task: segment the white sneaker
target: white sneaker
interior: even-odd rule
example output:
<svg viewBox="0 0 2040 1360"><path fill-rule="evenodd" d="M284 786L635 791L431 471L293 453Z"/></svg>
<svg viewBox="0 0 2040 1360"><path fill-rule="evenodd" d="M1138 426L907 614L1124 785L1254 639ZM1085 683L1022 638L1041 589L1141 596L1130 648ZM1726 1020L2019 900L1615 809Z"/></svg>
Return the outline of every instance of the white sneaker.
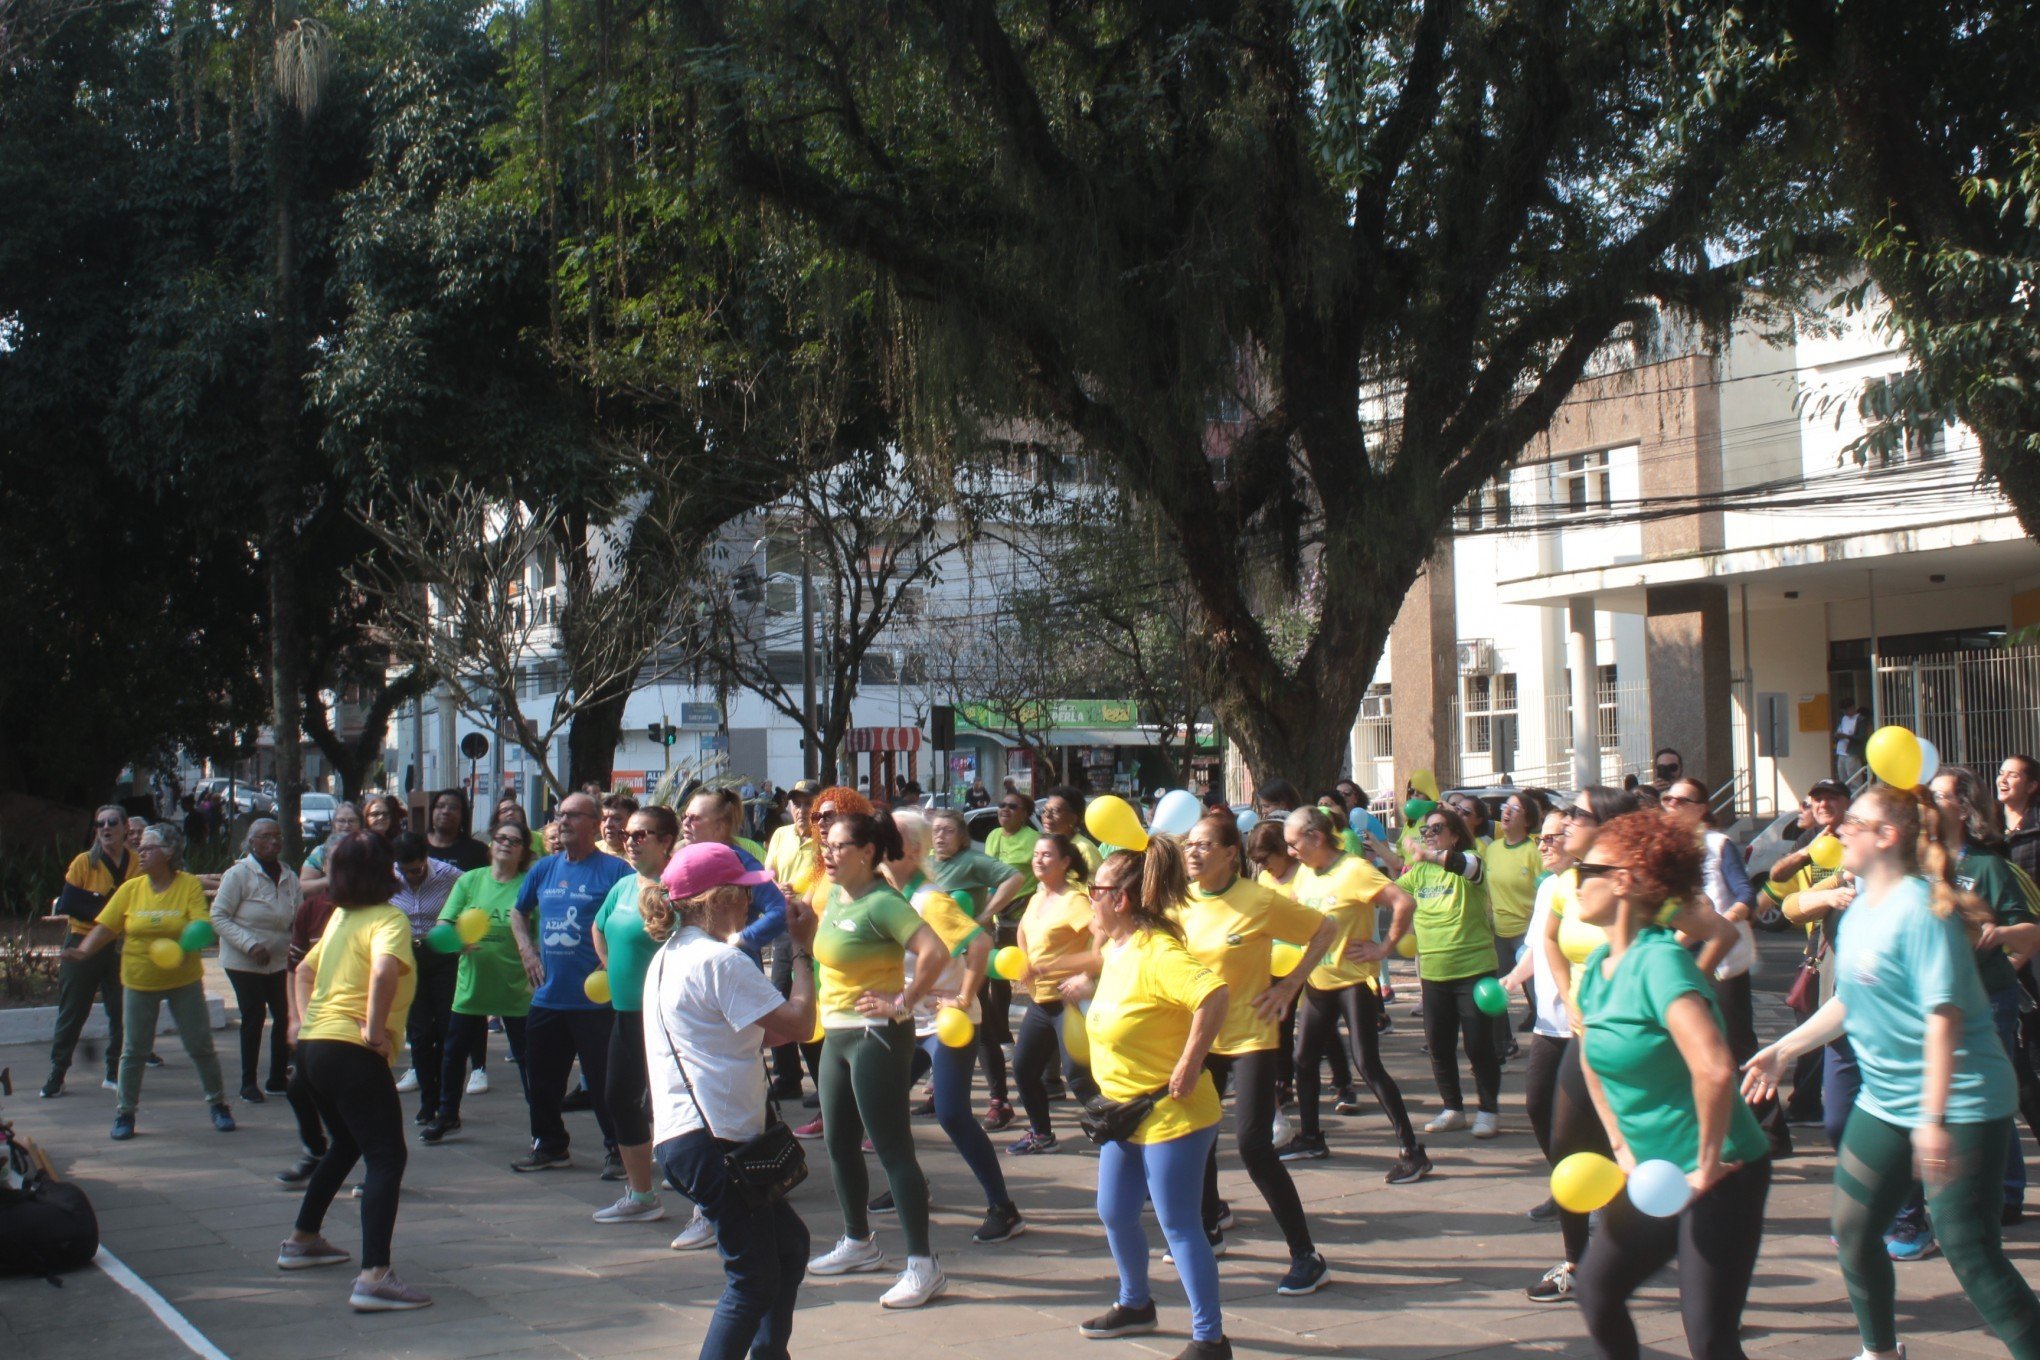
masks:
<svg viewBox="0 0 2040 1360"><path fill-rule="evenodd" d="M687 1226L671 1240L670 1249L678 1251L689 1251L701 1249L715 1245L717 1239L715 1227L703 1216L697 1205Z"/></svg>
<svg viewBox="0 0 2040 1360"><path fill-rule="evenodd" d="M1498 1112L1476 1111L1472 1120L1472 1135L1478 1139L1492 1139L1500 1132Z"/></svg>
<svg viewBox="0 0 2040 1360"><path fill-rule="evenodd" d="M469 1096L476 1096L486 1094L490 1088L489 1078L485 1069L477 1068L470 1073L465 1086L465 1094Z"/></svg>
<svg viewBox="0 0 2040 1360"><path fill-rule="evenodd" d="M593 1212L592 1219L599 1223L631 1223L656 1221L665 1218L665 1210L662 1203L656 1196L648 1203L640 1203L627 1192L611 1205Z"/></svg>
<svg viewBox="0 0 2040 1360"><path fill-rule="evenodd" d="M860 1240L845 1236L828 1252L811 1260L808 1265L808 1272L813 1275L828 1276L877 1270L885 1261L884 1253L877 1247L875 1237Z"/></svg>
<svg viewBox="0 0 2040 1360"><path fill-rule="evenodd" d="M1425 1132L1434 1134L1465 1129L1468 1121L1462 1110L1457 1108L1444 1109L1424 1126Z"/></svg>
<svg viewBox="0 0 2040 1360"><path fill-rule="evenodd" d="M415 1067L409 1070L396 1082L395 1090L401 1093L410 1093L418 1090L418 1082L417 1073Z"/></svg>
<svg viewBox="0 0 2040 1360"><path fill-rule="evenodd" d="M881 1297L881 1306L891 1309L908 1309L923 1306L946 1290L947 1279L936 1258L909 1255L907 1267L898 1277L894 1286Z"/></svg>

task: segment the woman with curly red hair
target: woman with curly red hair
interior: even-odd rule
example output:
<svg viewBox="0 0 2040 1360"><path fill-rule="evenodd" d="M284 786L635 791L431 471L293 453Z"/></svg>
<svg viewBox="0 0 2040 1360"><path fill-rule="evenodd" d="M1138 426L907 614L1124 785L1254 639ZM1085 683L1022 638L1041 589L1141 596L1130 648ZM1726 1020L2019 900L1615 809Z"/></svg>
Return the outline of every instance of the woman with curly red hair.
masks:
<svg viewBox="0 0 2040 1360"><path fill-rule="evenodd" d="M1581 1058L1586 1084L1618 1160L1629 1172L1645 1161L1669 1161L1685 1172L1692 1198L1675 1217L1648 1217L1622 1195L1603 1208L1573 1285L1598 1352L1612 1360L1629 1360L1641 1352L1627 1300L1657 1271L1676 1257L1686 1334L1694 1360L1741 1360L1740 1322L1760 1245L1771 1170L1768 1140L1737 1089L1736 1069L1712 989L1693 958L1658 920L1663 902L1687 900L1701 888L1704 851L1698 832L1664 811L1640 811L1615 818L1603 827L1578 868L1578 915L1608 935L1583 966L1577 997L1584 1028Z"/></svg>

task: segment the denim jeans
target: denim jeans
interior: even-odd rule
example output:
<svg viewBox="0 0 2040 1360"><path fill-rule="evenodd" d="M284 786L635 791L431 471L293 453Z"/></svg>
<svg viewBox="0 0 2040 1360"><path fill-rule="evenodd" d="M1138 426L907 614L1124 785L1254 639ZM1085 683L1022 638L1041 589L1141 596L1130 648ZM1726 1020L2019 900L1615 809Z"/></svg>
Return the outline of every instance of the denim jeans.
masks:
<svg viewBox="0 0 2040 1360"><path fill-rule="evenodd" d="M667 1179L698 1208L715 1230L727 1280L699 1352L702 1360L787 1360L795 1306L811 1245L808 1228L790 1204L783 1200L767 1206L754 1205L731 1189L721 1160L725 1152L736 1146L698 1129L658 1144L654 1154Z"/></svg>
<svg viewBox="0 0 2040 1360"><path fill-rule="evenodd" d="M971 1087L979 1048L975 1042L953 1049L931 1035L918 1043L933 1071L932 1093L937 1121L980 1184L990 1208L999 1209L1011 1203L1002 1170L988 1134L971 1110Z"/></svg>
<svg viewBox="0 0 2040 1360"><path fill-rule="evenodd" d="M1148 1244L1141 1220L1144 1203L1151 1200L1190 1303L1194 1340L1217 1340L1223 1333L1217 1266L1202 1222L1202 1184L1205 1167L1217 1142L1217 1124L1172 1140L1143 1144L1115 1140L1100 1150L1096 1204L1119 1277L1118 1303L1137 1308L1152 1301L1148 1275Z"/></svg>

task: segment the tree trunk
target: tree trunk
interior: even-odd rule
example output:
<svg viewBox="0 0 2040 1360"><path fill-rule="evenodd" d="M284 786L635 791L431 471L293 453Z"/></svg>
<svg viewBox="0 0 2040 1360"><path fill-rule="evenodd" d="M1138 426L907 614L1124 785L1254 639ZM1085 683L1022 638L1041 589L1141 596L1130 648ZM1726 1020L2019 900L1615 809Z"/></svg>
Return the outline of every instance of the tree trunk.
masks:
<svg viewBox="0 0 2040 1360"><path fill-rule="evenodd" d="M625 710L629 696L627 692L610 699L577 708L568 730L568 766L566 783L569 792L591 782L606 790L611 784Z"/></svg>
<svg viewBox="0 0 2040 1360"><path fill-rule="evenodd" d="M413 672L382 688L365 711L362 729L351 742L332 730L316 694L317 676L307 676L304 700L304 729L331 764L340 783L339 798L358 802L366 786L368 773L380 759L390 720L397 709L428 689Z"/></svg>

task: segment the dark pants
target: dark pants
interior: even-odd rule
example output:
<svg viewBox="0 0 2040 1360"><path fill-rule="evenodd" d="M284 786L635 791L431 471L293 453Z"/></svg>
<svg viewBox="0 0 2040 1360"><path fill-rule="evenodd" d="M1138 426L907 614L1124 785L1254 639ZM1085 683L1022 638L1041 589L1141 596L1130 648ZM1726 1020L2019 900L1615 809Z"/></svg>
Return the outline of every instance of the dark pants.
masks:
<svg viewBox="0 0 2040 1360"><path fill-rule="evenodd" d="M1473 1069L1479 1110L1491 1113L1497 1112L1500 1081L1500 1057L1496 1045L1497 1031L1493 1018L1480 1011L1474 1000L1474 988L1482 975L1446 981L1421 980L1421 1001L1425 1033L1435 1080L1443 1105L1451 1110L1464 1108L1457 1051L1461 1040Z"/></svg>
<svg viewBox="0 0 2040 1360"><path fill-rule="evenodd" d="M609 1042L606 1087L607 1103L617 1142L625 1146L648 1145L653 1137L648 1098L648 1072L641 1011L615 1011Z"/></svg>
<svg viewBox="0 0 2040 1360"><path fill-rule="evenodd" d="M1229 1078L1234 1084L1233 1132L1240 1159L1285 1236L1292 1258L1307 1256L1315 1249L1294 1182L1273 1146L1272 1122L1277 1111L1276 1095L1277 1051L1269 1049L1233 1055L1210 1054L1205 1064L1223 1093ZM1203 1199L1203 1215L1206 1229L1215 1232L1221 1206L1217 1178L1216 1139L1207 1161Z"/></svg>
<svg viewBox="0 0 2040 1360"><path fill-rule="evenodd" d="M286 971L260 972L226 969L240 1013L241 1086L245 1088L257 1086L265 1012L270 1024L269 1084L282 1086L290 1061L286 991L289 975Z"/></svg>
<svg viewBox="0 0 2040 1360"><path fill-rule="evenodd" d="M776 1094L789 1098L798 1094L802 1085L803 1059L800 1043L788 1043L772 1047L772 1081ZM772 945L770 979L783 998L790 995L792 971L792 949L790 936L783 936Z"/></svg>
<svg viewBox="0 0 2040 1360"><path fill-rule="evenodd" d="M1547 1160L1554 1165L1574 1153L1589 1152L1613 1159L1612 1146L1587 1088L1576 1040L1556 1041L1558 1048L1542 1047L1543 1059L1555 1063L1551 1087ZM1582 1261L1589 1239L1590 1216L1561 1209L1559 1217L1565 1260L1577 1266ZM1533 1051L1533 1065L1539 1056Z"/></svg>
<svg viewBox="0 0 2040 1360"><path fill-rule="evenodd" d="M416 944L417 986L406 1029L417 1080L421 1111L428 1117L438 1114L442 1096L441 1083L445 1043L452 1016L452 1008L457 983L459 958L457 954L441 954L420 942Z"/></svg>
<svg viewBox="0 0 2040 1360"><path fill-rule="evenodd" d="M1344 1017L1361 1077L1382 1108L1404 1154L1415 1152L1418 1143L1400 1089L1380 1059L1378 1025L1381 1005L1372 988L1363 983L1329 992L1306 986L1298 1012L1297 1053L1299 1124L1302 1135L1318 1135L1320 1097L1316 1071L1321 1057L1339 1054L1338 1021Z"/></svg>
<svg viewBox="0 0 2040 1360"><path fill-rule="evenodd" d="M1763 1216L1772 1170L1768 1157L1737 1169L1671 1219L1643 1215L1621 1194L1601 1211L1598 1226L1575 1276L1575 1293L1597 1353L1607 1360L1631 1360L1640 1355L1639 1343L1627 1300L1656 1272L1676 1258L1680 1301L1691 1356L1696 1360L1741 1360L1740 1324L1762 1238Z"/></svg>
<svg viewBox="0 0 2040 1360"><path fill-rule="evenodd" d="M1062 1016L1066 1005L1062 1001L1029 1002L1014 1044L1013 1079L1019 1089L1030 1126L1037 1133L1051 1133L1050 1105L1045 1078L1059 1052L1068 1089L1081 1101L1088 1101L1100 1093L1086 1066L1068 1053L1062 1039Z"/></svg>
<svg viewBox="0 0 2040 1360"><path fill-rule="evenodd" d="M1762 1047L1755 1032L1751 981L1747 973L1734 977L1713 980L1717 1003L1722 1011L1727 1042L1738 1069ZM1792 1142L1784 1110L1774 1094L1749 1106L1767 1135L1773 1156L1791 1156Z"/></svg>
<svg viewBox="0 0 2040 1360"><path fill-rule="evenodd" d="M109 1033L105 1052L106 1080L116 1080L123 1039L123 994L120 980L121 950L117 943L82 961L60 960L58 971L57 1018L51 1050L51 1079L60 1081L69 1069L80 1035L96 998L101 1004L107 1017Z"/></svg>
<svg viewBox="0 0 2040 1360"><path fill-rule="evenodd" d="M990 1102L1009 1103L1008 1074L1005 1045L1015 1041L1009 1016L1013 997L1011 981L989 978L984 985L982 1004L982 1019L977 1036ZM995 949L1018 943L1017 923L999 921L994 932Z"/></svg>
<svg viewBox="0 0 2040 1360"><path fill-rule="evenodd" d="M792 1206L784 1200L765 1206L752 1204L730 1187L721 1158L736 1145L698 1129L661 1143L654 1153L668 1181L696 1205L715 1230L727 1280L698 1354L706 1360L787 1360L796 1301L811 1246L809 1230Z"/></svg>
<svg viewBox="0 0 2040 1360"><path fill-rule="evenodd" d="M300 1054L294 1065L286 1096L296 1122L302 1147L306 1155L316 1160L324 1157L331 1145Z"/></svg>
<svg viewBox="0 0 2040 1360"><path fill-rule="evenodd" d="M362 1045L335 1040L308 1040L298 1045L298 1060L307 1077L310 1093L331 1134L331 1144L308 1181L295 1227L302 1233L319 1234L329 1206L358 1161L367 1160L360 1214L362 1237L360 1267L366 1269L388 1267L406 1157L402 1108L388 1063Z"/></svg>
<svg viewBox="0 0 2040 1360"><path fill-rule="evenodd" d="M606 1148L617 1146L613 1121L607 1104L606 1083L609 1037L614 1015L610 1009L564 1010L533 1006L526 1022L526 1091L534 1149L550 1153L566 1152L570 1139L560 1108L573 1062L578 1058Z"/></svg>
<svg viewBox="0 0 2040 1360"><path fill-rule="evenodd" d="M1832 1148L1838 1153L1861 1086L1860 1071L1849 1042L1845 1036L1834 1041L1823 1050L1823 1114L1825 1130ZM1915 1182L1910 1193L1902 1202L1888 1228L1889 1233L1921 1233L1929 1229L1925 1199L1921 1186Z"/></svg>
<svg viewBox="0 0 2040 1360"><path fill-rule="evenodd" d="M444 1050L439 1089L438 1115L443 1119L458 1119L469 1067L481 1068L488 1037L488 1016L456 1013L451 1017ZM524 1064L525 1016L502 1017L512 1063L516 1067L528 1101L529 1093Z"/></svg>

